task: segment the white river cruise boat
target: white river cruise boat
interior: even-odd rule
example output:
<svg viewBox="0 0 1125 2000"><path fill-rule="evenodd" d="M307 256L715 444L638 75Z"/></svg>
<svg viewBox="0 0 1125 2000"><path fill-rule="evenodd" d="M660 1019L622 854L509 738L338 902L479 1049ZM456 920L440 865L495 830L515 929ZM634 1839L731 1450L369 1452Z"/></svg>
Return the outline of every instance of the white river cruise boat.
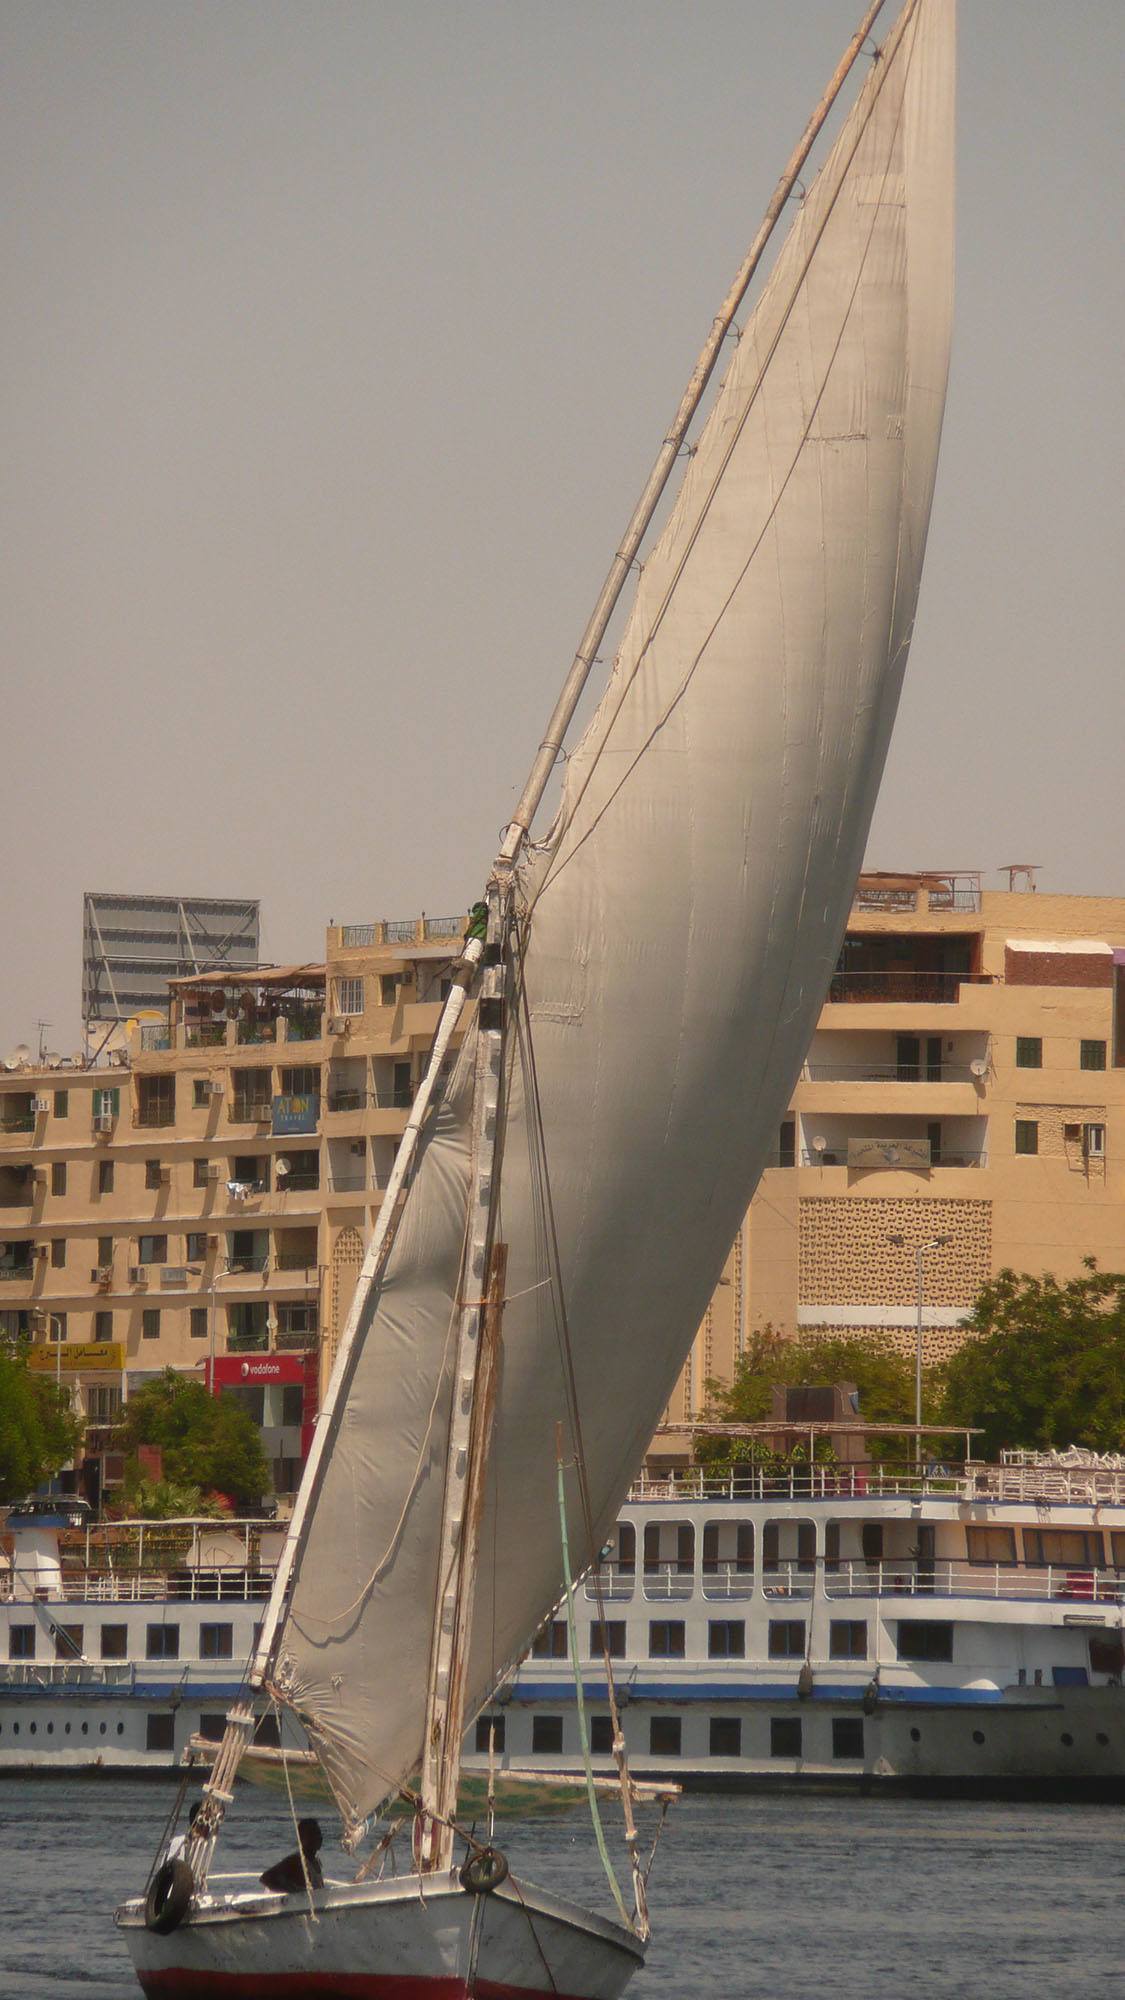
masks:
<svg viewBox="0 0 1125 2000"><path fill-rule="evenodd" d="M1013 1453L999 1466L969 1463L905 1472L806 1464L775 1477L741 1468L720 1479L696 1470L635 1485L599 1573L575 1590L575 1620L595 1770L611 1768L599 1590L631 1767L638 1775L711 1790L770 1787L1125 1798L1125 1468L1051 1462ZM466 1766L482 1768L492 1725L500 1765L554 1774L582 1769L566 1619L561 1611L540 1631L530 1655L476 1725Z"/></svg>
<svg viewBox="0 0 1125 2000"><path fill-rule="evenodd" d="M923 1472L801 1465L779 1477L738 1469L720 1478L697 1470L637 1483L599 1571L575 1587L575 1619L595 1772L611 1772L610 1725L600 1636L599 1588L631 1765L638 1776L709 1790L806 1787L1125 1798L1125 1469L1092 1464L1051 1464L1010 1453L1002 1465L950 1464ZM81 1769L134 1774L178 1770L198 1736L219 1743L230 1703L246 1694L245 1675L282 1532L258 1522L150 1522L95 1529L72 1503L42 1502L10 1513L11 1566L0 1574L0 1773ZM484 1772L491 1728L498 1768L549 1779L583 1770L565 1606L467 1735L465 1770ZM304 1736L263 1704L255 1741L300 1748Z"/></svg>

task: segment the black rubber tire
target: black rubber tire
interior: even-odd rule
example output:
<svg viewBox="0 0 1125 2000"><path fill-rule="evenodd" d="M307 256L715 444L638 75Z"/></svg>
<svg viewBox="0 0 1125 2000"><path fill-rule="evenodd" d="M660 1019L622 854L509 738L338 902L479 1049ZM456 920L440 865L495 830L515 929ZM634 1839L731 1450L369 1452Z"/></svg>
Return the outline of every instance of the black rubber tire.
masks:
<svg viewBox="0 0 1125 2000"><path fill-rule="evenodd" d="M478 1895L493 1893L509 1876L509 1864L504 1854L495 1848L487 1847L473 1851L465 1861L460 1871L459 1878L462 1885L469 1893Z"/></svg>
<svg viewBox="0 0 1125 2000"><path fill-rule="evenodd" d="M163 1864L151 1882L145 1899L145 1925L150 1931L163 1935L173 1932L182 1922L188 1911L194 1891L194 1879L190 1868L185 1860L178 1858Z"/></svg>

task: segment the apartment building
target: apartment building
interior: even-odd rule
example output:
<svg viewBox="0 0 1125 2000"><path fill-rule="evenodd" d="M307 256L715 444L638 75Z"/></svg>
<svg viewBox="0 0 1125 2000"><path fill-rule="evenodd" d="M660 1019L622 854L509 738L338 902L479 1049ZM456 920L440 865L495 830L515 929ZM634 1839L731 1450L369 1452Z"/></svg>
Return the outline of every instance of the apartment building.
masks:
<svg viewBox="0 0 1125 2000"><path fill-rule="evenodd" d="M88 1420L87 1450L95 1458L113 1444L110 1428L125 1395L167 1367L190 1371L243 1399L260 1425L279 1494L293 1492L355 1280L465 927L462 917L330 928L325 963L239 972L222 970L173 981L167 1020L132 1023L125 1044L96 1065L0 1070L0 1336L32 1339L32 1362L74 1388Z"/></svg>
<svg viewBox="0 0 1125 2000"><path fill-rule="evenodd" d="M840 961L768 1166L668 1411L677 1420L699 1414L708 1377L727 1378L750 1332L768 1323L784 1333L874 1335L914 1351L921 1266L924 1356L941 1360L961 1339L960 1325L981 1283L1003 1266L1070 1279L1091 1254L1105 1267L1125 1268L1125 899L982 890L977 876L864 874L858 885Z"/></svg>

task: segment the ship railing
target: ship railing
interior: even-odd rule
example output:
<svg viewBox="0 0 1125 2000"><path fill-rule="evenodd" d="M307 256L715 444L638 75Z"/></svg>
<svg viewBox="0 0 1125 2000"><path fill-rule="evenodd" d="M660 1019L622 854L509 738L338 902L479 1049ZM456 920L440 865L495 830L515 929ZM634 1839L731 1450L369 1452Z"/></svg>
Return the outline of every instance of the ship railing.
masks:
<svg viewBox="0 0 1125 2000"><path fill-rule="evenodd" d="M643 1475L629 1488L629 1503L700 1500L855 1499L929 1495L965 1497L974 1490L972 1472L957 1462L931 1465L920 1472L915 1464L810 1464L806 1461L769 1469L737 1464L718 1472L699 1466L656 1476Z"/></svg>
<svg viewBox="0 0 1125 2000"><path fill-rule="evenodd" d="M592 1572L586 1578L584 1588L586 1599L596 1601L599 1595L605 1601L621 1602L631 1600L634 1594L636 1578L634 1564L627 1567L611 1562L598 1565L597 1579Z"/></svg>
<svg viewBox="0 0 1125 2000"><path fill-rule="evenodd" d="M913 1597L965 1598L1024 1601L1065 1601L1077 1604L1125 1604L1125 1575L1121 1571L1065 1565L1026 1566L1013 1564L973 1564L952 1558L924 1568L907 1557L901 1560L839 1562L825 1573L825 1596L833 1598L903 1595Z"/></svg>
<svg viewBox="0 0 1125 2000"><path fill-rule="evenodd" d="M723 1600L743 1599L752 1596L754 1591L754 1564L743 1561L704 1560L702 1571L702 1585L703 1595L706 1599Z"/></svg>
<svg viewBox="0 0 1125 2000"><path fill-rule="evenodd" d="M678 1600L690 1598L694 1590L694 1563L687 1563L682 1565L675 1559L654 1563L646 1563L643 1570L643 1593L646 1599L657 1601Z"/></svg>
<svg viewBox="0 0 1125 2000"><path fill-rule="evenodd" d="M1090 1466L1070 1467L1002 1464L970 1466L974 1495L1010 1502L1057 1502L1065 1504L1125 1504L1125 1469Z"/></svg>
<svg viewBox="0 0 1125 2000"><path fill-rule="evenodd" d="M144 1603L163 1600L214 1602L221 1601L237 1602L268 1597L272 1582L272 1572L262 1569L237 1568L233 1566L135 1571L68 1570L63 1573L61 1595L63 1601L99 1603ZM27 1577L22 1592L17 1583L4 1591L7 1598L30 1599L41 1587L41 1578ZM60 1594L56 1586L48 1595L57 1600Z"/></svg>
<svg viewBox="0 0 1125 2000"><path fill-rule="evenodd" d="M49 1689L59 1687L119 1687L131 1685L134 1679L133 1663L76 1662L38 1663L27 1661L0 1665L0 1687L11 1688L21 1687Z"/></svg>
<svg viewBox="0 0 1125 2000"><path fill-rule="evenodd" d="M790 1562L780 1562L763 1569L762 1576L763 1594L768 1598L809 1598L814 1594L815 1582L815 1566L812 1562L794 1561Z"/></svg>

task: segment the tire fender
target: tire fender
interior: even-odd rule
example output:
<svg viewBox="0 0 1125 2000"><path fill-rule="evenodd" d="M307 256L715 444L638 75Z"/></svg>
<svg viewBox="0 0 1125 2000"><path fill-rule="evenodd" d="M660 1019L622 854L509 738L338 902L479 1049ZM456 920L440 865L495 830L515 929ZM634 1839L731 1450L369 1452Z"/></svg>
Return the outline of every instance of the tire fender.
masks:
<svg viewBox="0 0 1125 2000"><path fill-rule="evenodd" d="M505 1856L500 1850L490 1847L483 1847L473 1851L464 1862L459 1873L459 1879L462 1885L469 1893L477 1895L493 1893L509 1876L509 1865Z"/></svg>
<svg viewBox="0 0 1125 2000"><path fill-rule="evenodd" d="M178 1858L164 1863L156 1873L146 1894L144 1916L146 1928L155 1933L163 1935L173 1932L182 1922L188 1911L194 1891L194 1878L186 1860Z"/></svg>

